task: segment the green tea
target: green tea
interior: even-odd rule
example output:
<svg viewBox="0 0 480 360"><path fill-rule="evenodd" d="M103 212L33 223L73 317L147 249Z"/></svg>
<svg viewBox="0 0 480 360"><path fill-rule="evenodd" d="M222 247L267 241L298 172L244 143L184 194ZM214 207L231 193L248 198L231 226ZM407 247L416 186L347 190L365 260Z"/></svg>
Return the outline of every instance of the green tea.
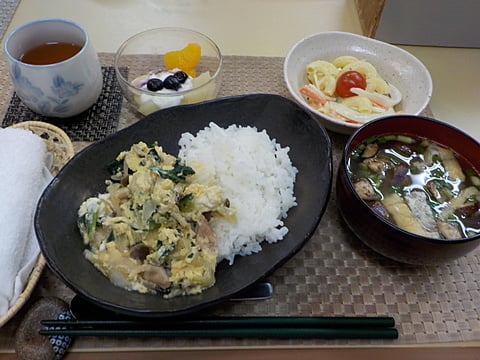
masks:
<svg viewBox="0 0 480 360"><path fill-rule="evenodd" d="M81 50L82 46L74 43L62 42L48 42L30 49L20 56L19 60L25 63L35 65L45 65L52 64L64 61L72 57L76 54Z"/></svg>

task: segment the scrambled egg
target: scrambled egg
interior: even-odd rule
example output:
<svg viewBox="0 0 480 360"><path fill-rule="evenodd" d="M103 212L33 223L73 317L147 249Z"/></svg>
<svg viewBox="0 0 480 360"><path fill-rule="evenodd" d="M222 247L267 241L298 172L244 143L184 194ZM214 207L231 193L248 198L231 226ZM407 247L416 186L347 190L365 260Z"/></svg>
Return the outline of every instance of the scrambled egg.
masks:
<svg viewBox="0 0 480 360"><path fill-rule="evenodd" d="M78 211L78 226L84 242L88 247L83 254L90 261L117 286L143 293L164 293L166 298L181 295L197 294L210 287L215 283L215 272L218 250L217 241L208 221L217 216L233 217L235 212L230 207L229 200L222 196L219 186L205 186L192 182L193 169L182 164L179 159L164 152L159 145L147 146L143 141L131 146L130 150L121 152L109 168L112 174L111 180L107 180L107 192L87 199L81 205Z"/></svg>

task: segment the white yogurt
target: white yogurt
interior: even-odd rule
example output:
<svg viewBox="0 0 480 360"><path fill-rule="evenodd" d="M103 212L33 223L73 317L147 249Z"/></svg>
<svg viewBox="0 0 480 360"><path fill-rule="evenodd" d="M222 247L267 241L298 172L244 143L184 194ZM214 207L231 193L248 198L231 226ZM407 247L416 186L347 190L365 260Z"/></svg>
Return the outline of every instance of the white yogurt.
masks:
<svg viewBox="0 0 480 360"><path fill-rule="evenodd" d="M188 76L185 82L181 84L178 90L168 89L164 87L160 90L153 92L159 94L174 95L165 97L146 94L142 94L135 98L139 106L139 111L145 114L147 114L151 112L153 108L160 109L166 108L178 105L180 105L184 97L183 95L174 96L180 91L185 91L193 88L192 77ZM175 69L166 71L162 70L158 71L153 71L143 76L141 76L132 81L132 85L138 88L147 91L151 91L147 88L147 84L150 79L156 78L164 81L167 77L172 75L179 71L179 69Z"/></svg>

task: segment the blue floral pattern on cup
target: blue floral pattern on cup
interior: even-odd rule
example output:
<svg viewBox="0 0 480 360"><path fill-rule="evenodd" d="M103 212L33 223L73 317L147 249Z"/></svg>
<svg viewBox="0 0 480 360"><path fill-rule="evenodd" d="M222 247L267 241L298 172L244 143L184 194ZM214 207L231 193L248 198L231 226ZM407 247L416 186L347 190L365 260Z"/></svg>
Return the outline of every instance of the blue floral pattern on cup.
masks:
<svg viewBox="0 0 480 360"><path fill-rule="evenodd" d="M20 67L16 63L12 68L12 75L14 80L17 84L16 91L24 101L29 102L35 103L44 95L42 90L39 88L34 86L26 77L22 76Z"/></svg>
<svg viewBox="0 0 480 360"><path fill-rule="evenodd" d="M12 70L13 78L17 85L16 87L16 91L26 104L36 104L36 107L41 109L42 112L47 113L51 112L60 113L65 113L70 110L70 106L69 102L72 97L76 96L84 85L83 83L74 82L66 80L62 75L55 75L52 80L52 85L50 86L51 94L47 95L39 88L34 86L28 79L27 77L23 76L20 67L16 64L14 64Z"/></svg>

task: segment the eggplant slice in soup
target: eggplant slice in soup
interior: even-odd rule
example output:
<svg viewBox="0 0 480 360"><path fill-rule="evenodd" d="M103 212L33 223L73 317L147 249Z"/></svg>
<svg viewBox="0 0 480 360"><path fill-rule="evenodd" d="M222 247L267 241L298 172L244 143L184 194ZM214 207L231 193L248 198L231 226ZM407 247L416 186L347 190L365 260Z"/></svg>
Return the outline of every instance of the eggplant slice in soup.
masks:
<svg viewBox="0 0 480 360"><path fill-rule="evenodd" d="M480 214L479 210L480 190L480 178L477 171L463 158L450 149L428 139L401 135L387 135L370 138L355 149L349 159L349 174L356 192L378 215L407 231L423 236L434 238L453 239L466 238L480 233Z"/></svg>

